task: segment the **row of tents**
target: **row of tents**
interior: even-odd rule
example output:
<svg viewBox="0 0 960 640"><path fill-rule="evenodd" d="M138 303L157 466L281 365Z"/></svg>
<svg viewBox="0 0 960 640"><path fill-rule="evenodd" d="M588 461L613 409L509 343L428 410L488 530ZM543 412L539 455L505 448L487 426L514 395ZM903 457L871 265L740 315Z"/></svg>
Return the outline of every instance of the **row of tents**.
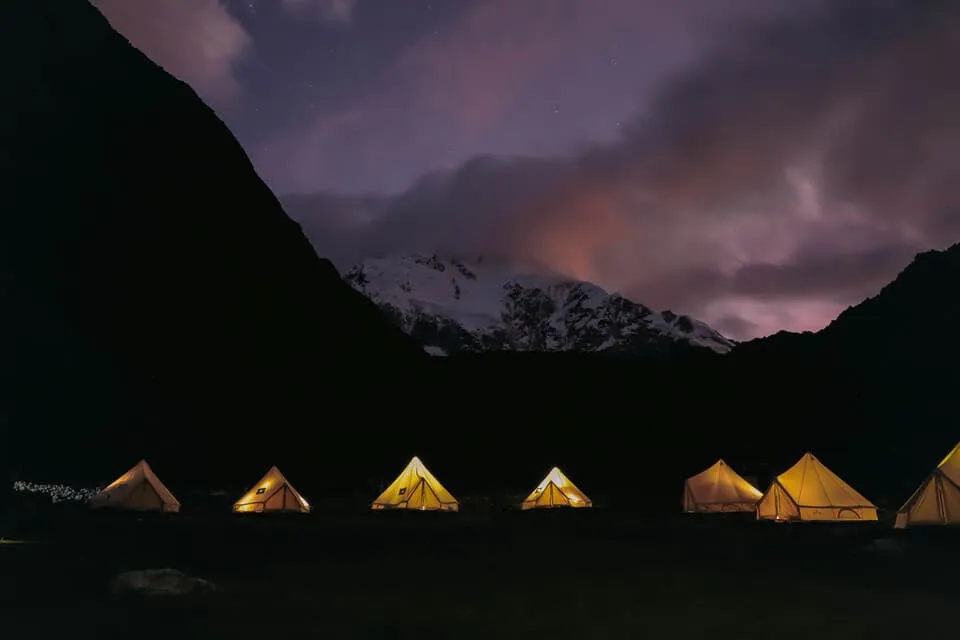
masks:
<svg viewBox="0 0 960 640"><path fill-rule="evenodd" d="M765 492L761 492L721 459L702 472L686 479L682 507L688 513L754 512L758 519L780 522L803 521L878 521L877 507L808 452L794 465L774 479ZM960 447L959 443L939 464L896 514L895 528L924 524L960 524ZM402 509L429 511L459 511L459 503L415 455L397 478L370 504L373 510ZM178 512L181 504L156 475L144 459L89 500L93 507L111 507L143 511ZM310 512L310 505L275 466L233 505L233 512ZM594 504L559 468L554 467L521 503L521 509L566 507L589 508Z"/></svg>
<svg viewBox="0 0 960 640"><path fill-rule="evenodd" d="M689 513L734 512L738 511L755 512L757 518L781 522L800 521L878 521L877 507L808 452L795 464L772 481L766 492L762 492L748 482L721 459L706 470L686 480L684 495L684 511ZM914 525L939 525L960 524L960 444L958 444L927 477L896 514L894 525L898 530Z"/></svg>
<svg viewBox="0 0 960 640"><path fill-rule="evenodd" d="M146 460L142 460L90 499L90 503L94 508L105 507L144 511L179 512L181 504L155 473ZM428 469L418 457L414 456L395 480L373 501L371 508L375 510L392 509L408 509L426 511L459 511L459 503ZM275 465L248 491L233 504L233 511L238 513L287 512L309 513L312 506L293 486ZM555 466L521 504L521 509L559 507L592 507L592 501Z"/></svg>

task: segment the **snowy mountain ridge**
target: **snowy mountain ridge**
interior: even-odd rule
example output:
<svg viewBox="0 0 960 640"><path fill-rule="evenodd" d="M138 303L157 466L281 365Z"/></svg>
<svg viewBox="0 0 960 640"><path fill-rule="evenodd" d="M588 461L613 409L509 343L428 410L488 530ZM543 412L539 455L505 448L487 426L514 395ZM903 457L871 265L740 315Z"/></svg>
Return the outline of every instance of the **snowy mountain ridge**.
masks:
<svg viewBox="0 0 960 640"><path fill-rule="evenodd" d="M658 312L593 284L501 260L478 259L469 263L436 255L413 255L366 260L350 269L343 277L349 284L375 302L402 329L419 340L432 355L493 350L535 351L639 351L651 346L682 342L724 353L736 344L700 321L668 311Z"/></svg>

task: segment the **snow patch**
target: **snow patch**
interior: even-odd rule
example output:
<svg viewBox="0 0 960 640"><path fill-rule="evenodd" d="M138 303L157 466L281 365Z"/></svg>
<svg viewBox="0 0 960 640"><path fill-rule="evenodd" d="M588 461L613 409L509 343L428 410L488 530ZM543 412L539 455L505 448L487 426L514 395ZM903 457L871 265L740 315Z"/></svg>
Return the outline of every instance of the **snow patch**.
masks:
<svg viewBox="0 0 960 640"><path fill-rule="evenodd" d="M700 321L668 311L656 312L640 304L588 282L579 282L536 267L499 260L464 261L433 255L406 255L367 260L348 271L344 277L349 284L372 299L406 331L422 341L432 355L445 355L458 351L498 350L589 351L638 347L654 343L683 342L725 354L736 344Z"/></svg>

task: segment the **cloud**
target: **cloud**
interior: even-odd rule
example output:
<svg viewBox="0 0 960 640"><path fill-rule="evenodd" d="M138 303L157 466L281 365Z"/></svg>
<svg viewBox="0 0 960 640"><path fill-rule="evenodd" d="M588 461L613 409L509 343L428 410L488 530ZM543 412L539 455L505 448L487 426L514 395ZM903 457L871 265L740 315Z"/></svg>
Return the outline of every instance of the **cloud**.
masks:
<svg viewBox="0 0 960 640"><path fill-rule="evenodd" d="M704 300L747 299L776 303L796 301L823 302L843 307L852 300L862 299L875 293L917 253L925 249L924 245L911 243L900 238L892 238L887 241L857 249L845 247L828 248L817 242L801 247L783 262L749 262L727 273L709 266L698 266L672 271L647 281L635 283L627 292L656 299L666 306L684 308Z"/></svg>
<svg viewBox="0 0 960 640"><path fill-rule="evenodd" d="M468 136L482 133L503 111L507 102L539 70L552 61L563 47L569 45L577 16L571 13L578 3L567 0L529 0L520 3L501 0L487 0L467 12L456 26L414 46L398 61L397 72L414 80L423 108L436 115L450 114L460 130Z"/></svg>
<svg viewBox="0 0 960 640"><path fill-rule="evenodd" d="M617 289L653 306L668 306L753 336L785 328L818 329L847 304L856 302L896 275L916 250L949 245L960 228L960 81L954 65L960 57L960 5L936 0L839 0L828 3L809 2L738 30L680 72L667 79L620 140L565 158L479 158L451 171L424 178L384 208L377 220L351 236L355 257L410 250L501 253L545 262L555 269ZM334 234L314 239L321 251Z"/></svg>
<svg viewBox="0 0 960 640"><path fill-rule="evenodd" d="M457 10L444 8L442 20L435 15L419 37L407 43L385 68L367 79L372 88L333 111L318 114L312 127L278 135L255 160L268 181L280 191L333 188L353 193L375 187L398 192L410 184L426 168L453 167L476 154L567 154L585 139L612 138L618 120L628 117L636 107L638 94L653 86L667 72L690 60L723 16L764 13L769 5L752 0L730 0L721 7L711 0L675 0L665 12L661 0L486 0L459 4Z"/></svg>
<svg viewBox="0 0 960 640"><path fill-rule="evenodd" d="M351 22L356 5L358 0L281 0L283 8L294 15L311 17L321 20L324 24L335 25L345 25Z"/></svg>
<svg viewBox="0 0 960 640"><path fill-rule="evenodd" d="M285 211L293 218L298 220L304 232L311 240L318 252L327 257L342 268L349 267L358 257L357 248L361 246L370 229L382 215L390 203L390 199L382 196L348 196L326 193L292 194L283 197L282 201Z"/></svg>
<svg viewBox="0 0 960 640"><path fill-rule="evenodd" d="M570 104L572 96L564 94L575 77L574 93L589 92L589 74L597 62L609 67L613 42L642 39L647 45L630 45L640 56L622 61L633 70L633 81L639 85L694 55L701 45L698 40L715 32L727 20L768 14L769 8L756 0L729 0L721 6L711 0L672 0L668 11L659 0L486 0L474 4L454 25L416 44L399 60L394 73L414 79L424 108L436 115L451 114L456 120L459 133L470 138L485 135L525 92L554 94L558 103ZM586 96L595 101L598 96Z"/></svg>
<svg viewBox="0 0 960 640"><path fill-rule="evenodd" d="M188 83L206 100L218 106L229 104L241 91L234 73L234 65L246 54L251 42L250 36L219 0L91 0L114 28L146 55L173 75Z"/></svg>

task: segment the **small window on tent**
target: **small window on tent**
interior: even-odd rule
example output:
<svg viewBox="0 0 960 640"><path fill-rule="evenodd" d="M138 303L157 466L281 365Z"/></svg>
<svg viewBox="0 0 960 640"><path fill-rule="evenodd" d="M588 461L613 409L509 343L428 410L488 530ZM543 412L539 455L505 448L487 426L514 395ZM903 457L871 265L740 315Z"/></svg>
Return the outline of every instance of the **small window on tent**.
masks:
<svg viewBox="0 0 960 640"><path fill-rule="evenodd" d="M406 487L402 487L404 488L400 488L398 492L399 495L404 495L406 491Z"/></svg>
<svg viewBox="0 0 960 640"><path fill-rule="evenodd" d="M260 495L264 493L265 493L266 487L260 487L262 488L258 488L256 492L256 495Z"/></svg>

